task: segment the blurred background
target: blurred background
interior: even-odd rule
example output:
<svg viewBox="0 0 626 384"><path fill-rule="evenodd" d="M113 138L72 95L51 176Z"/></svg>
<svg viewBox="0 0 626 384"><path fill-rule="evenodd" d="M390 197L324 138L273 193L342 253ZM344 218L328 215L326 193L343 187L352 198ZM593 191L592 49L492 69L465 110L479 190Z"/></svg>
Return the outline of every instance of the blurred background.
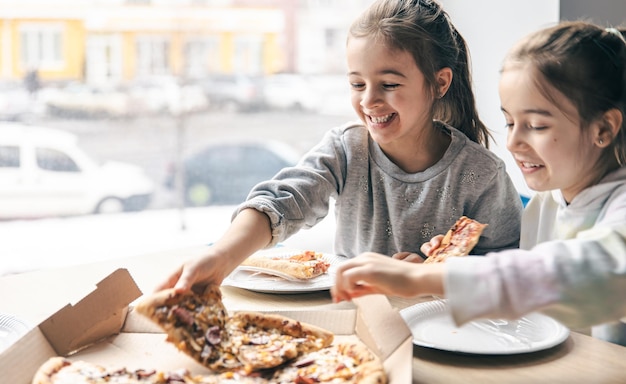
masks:
<svg viewBox="0 0 626 384"><path fill-rule="evenodd" d="M208 243L216 239L227 226L234 208L255 183L270 177L284 166L292 165L331 128L355 118L349 102L349 85L346 77L344 49L348 25L373 0L40 0L0 1L0 275ZM532 195L505 149L505 132L497 92L499 64L507 49L526 33L561 20L586 19L609 27L626 22L626 3L622 0L444 0L440 1L469 45L479 112L496 137L492 150L506 161L509 172L521 195ZM289 240L290 245L332 253L334 223L332 213L320 225Z"/></svg>

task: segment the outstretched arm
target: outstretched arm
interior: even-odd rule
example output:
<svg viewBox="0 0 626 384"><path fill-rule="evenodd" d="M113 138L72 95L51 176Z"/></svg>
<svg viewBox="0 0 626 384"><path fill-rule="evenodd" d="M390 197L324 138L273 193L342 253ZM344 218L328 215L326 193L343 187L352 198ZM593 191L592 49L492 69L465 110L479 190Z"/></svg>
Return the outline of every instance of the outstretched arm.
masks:
<svg viewBox="0 0 626 384"><path fill-rule="evenodd" d="M236 268L240 263L254 252L267 246L271 240L271 231L269 219L267 215L254 209L245 209L238 214L222 237L209 248L206 254L198 258L186 262L175 271L161 284L156 289L160 290L173 287L180 291L190 289L195 286L199 288L211 284L221 284L224 278Z"/></svg>

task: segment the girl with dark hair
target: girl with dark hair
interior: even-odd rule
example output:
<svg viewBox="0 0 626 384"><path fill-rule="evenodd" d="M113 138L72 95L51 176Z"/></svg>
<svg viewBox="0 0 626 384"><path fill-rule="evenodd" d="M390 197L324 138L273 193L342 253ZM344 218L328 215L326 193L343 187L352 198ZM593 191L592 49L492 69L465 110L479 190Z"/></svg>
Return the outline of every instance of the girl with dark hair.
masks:
<svg viewBox="0 0 626 384"><path fill-rule="evenodd" d="M592 335L626 346L626 326L617 320L626 315L626 137L624 129L624 113L626 106L626 42L622 31L582 22L565 22L526 37L510 51L503 64L499 88L502 109L508 129L507 147L517 162L529 187L538 192L528 204L523 214L520 249L489 253L484 257L453 257L440 264L406 264L375 253L363 254L341 265L332 292L335 301L347 300L364 294L379 293L405 296L428 295L446 295L453 317L459 325L479 317L500 318L516 318L538 309L574 328L593 326ZM441 243L442 237L438 235L420 248L427 255Z"/></svg>
<svg viewBox="0 0 626 384"><path fill-rule="evenodd" d="M247 257L257 250L277 244L300 230L314 226L328 214L331 199L335 201L336 227L334 253L350 258L366 251L386 253L407 261L421 261L420 246L436 234L448 228L463 214L490 225L475 250L481 253L518 246L522 205L519 196L506 172L504 162L487 149L489 133L477 115L471 84L467 49L464 41L438 3L430 0L379 0L368 9L352 24L347 41L348 80L351 88L352 105L360 120L330 130L319 144L307 153L295 167L284 169L271 180L258 184L236 211L231 225L222 238L211 246L203 256L188 263L172 274L162 287L190 288L194 284L219 283Z"/></svg>

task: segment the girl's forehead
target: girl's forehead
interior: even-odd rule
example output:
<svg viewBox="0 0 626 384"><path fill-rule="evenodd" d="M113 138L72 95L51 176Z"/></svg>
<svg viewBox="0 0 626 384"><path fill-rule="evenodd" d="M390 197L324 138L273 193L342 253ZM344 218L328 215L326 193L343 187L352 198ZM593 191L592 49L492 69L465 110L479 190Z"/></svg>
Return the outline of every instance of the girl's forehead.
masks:
<svg viewBox="0 0 626 384"><path fill-rule="evenodd" d="M366 36L358 37L350 36L347 41L347 48L350 49L357 50L361 49L372 50L387 52L394 55L403 53L404 51L393 46L386 40L381 36Z"/></svg>
<svg viewBox="0 0 626 384"><path fill-rule="evenodd" d="M404 72L410 70L414 70L417 66L413 57L410 52L390 46L382 40L368 37L352 37L348 40L347 49L347 57L349 66L365 64L369 66L395 67Z"/></svg>
<svg viewBox="0 0 626 384"><path fill-rule="evenodd" d="M564 115L570 120L579 120L579 112L576 106L571 99L557 89L541 75L541 73L531 66L527 65L514 65L512 66L504 66L500 76L499 89L502 108L508 112L512 113L518 110L522 111L537 110L550 110L554 116Z"/></svg>

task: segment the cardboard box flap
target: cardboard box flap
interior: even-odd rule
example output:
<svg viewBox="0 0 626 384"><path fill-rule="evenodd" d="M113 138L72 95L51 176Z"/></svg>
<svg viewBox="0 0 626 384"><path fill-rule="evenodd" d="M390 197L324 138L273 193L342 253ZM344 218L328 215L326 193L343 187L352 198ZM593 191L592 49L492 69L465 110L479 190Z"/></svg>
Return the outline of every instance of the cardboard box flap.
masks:
<svg viewBox="0 0 626 384"><path fill-rule="evenodd" d="M97 284L97 288L74 305L68 304L39 325L41 330L58 355L67 355L113 334L119 333L124 323L129 304L142 294L132 277L126 269L118 269Z"/></svg>
<svg viewBox="0 0 626 384"><path fill-rule="evenodd" d="M369 348L377 353L382 359L386 359L401 345L408 339L411 340L411 332L403 318L396 309L392 307L385 295L369 295L363 297L352 299L359 310L355 325L356 333L360 338Z"/></svg>

